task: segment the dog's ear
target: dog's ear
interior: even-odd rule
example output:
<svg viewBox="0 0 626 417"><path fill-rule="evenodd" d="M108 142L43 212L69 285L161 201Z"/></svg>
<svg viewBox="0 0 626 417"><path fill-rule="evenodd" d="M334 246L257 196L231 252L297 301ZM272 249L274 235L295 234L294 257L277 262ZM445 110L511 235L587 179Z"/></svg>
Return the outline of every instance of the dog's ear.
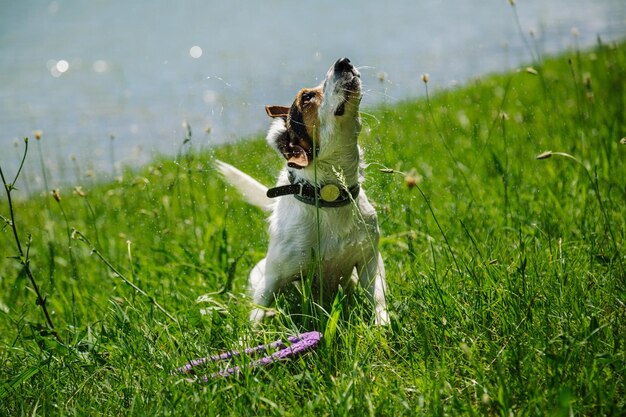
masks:
<svg viewBox="0 0 626 417"><path fill-rule="evenodd" d="M282 117L283 118L287 118L289 113L290 107L281 106L277 105L267 105L265 107L267 115L272 118Z"/></svg>
<svg viewBox="0 0 626 417"><path fill-rule="evenodd" d="M300 141L296 143L293 142L288 131L287 131L285 119L281 117L277 117L272 123L267 135L267 142L281 154L286 159L288 164L290 167L299 169L304 168L309 165L310 155L309 157L310 147L306 142Z"/></svg>

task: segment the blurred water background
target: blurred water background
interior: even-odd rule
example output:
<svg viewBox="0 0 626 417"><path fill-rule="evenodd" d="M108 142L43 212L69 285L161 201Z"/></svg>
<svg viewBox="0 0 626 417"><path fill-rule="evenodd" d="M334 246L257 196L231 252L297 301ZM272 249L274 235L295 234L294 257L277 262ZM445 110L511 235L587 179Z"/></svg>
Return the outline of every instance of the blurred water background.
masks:
<svg viewBox="0 0 626 417"><path fill-rule="evenodd" d="M264 111L264 104L289 104L300 87L317 85L335 59L347 55L361 70L366 93L363 108L419 96L425 91L419 75L429 73L429 88L446 88L483 74L509 70L534 61L536 52L544 55L569 49L591 47L600 37L606 44L626 36L626 4L625 0L518 0L514 9L507 0L404 0L377 2L323 0L306 2L279 0L256 1L166 0L137 1L101 0L16 1L0 0L0 165L10 178L19 165L24 137L30 137L31 148L21 186L28 191L43 189L42 172L37 147L41 150L50 188L64 182L80 182L84 174L110 178L123 166L147 163L155 154L175 155L185 136L184 121L191 127L194 146L205 147L263 132L268 124ZM41 141L34 141L34 131L41 131Z"/></svg>

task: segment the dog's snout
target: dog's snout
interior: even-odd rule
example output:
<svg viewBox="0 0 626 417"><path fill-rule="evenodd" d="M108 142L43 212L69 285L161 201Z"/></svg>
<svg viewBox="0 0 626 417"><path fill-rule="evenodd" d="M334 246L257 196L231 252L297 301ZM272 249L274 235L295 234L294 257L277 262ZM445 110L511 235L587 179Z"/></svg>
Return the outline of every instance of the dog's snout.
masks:
<svg viewBox="0 0 626 417"><path fill-rule="evenodd" d="M337 72L345 72L352 71L353 67L349 59L344 57L336 61L335 65L334 66L334 70Z"/></svg>

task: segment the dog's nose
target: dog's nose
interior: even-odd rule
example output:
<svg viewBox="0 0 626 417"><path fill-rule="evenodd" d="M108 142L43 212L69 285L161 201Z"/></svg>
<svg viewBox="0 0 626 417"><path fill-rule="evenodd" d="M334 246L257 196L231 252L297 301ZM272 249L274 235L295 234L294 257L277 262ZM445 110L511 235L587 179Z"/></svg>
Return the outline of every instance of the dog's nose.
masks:
<svg viewBox="0 0 626 417"><path fill-rule="evenodd" d="M351 71L353 68L352 64L351 64L349 59L344 57L336 61L335 65L334 66L334 70L337 72L344 72Z"/></svg>

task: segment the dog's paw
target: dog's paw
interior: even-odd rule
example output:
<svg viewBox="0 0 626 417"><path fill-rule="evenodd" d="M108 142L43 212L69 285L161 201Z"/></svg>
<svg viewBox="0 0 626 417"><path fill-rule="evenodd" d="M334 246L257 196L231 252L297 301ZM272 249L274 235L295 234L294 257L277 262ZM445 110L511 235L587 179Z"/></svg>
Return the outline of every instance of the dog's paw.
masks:
<svg viewBox="0 0 626 417"><path fill-rule="evenodd" d="M251 312L249 317L249 321L253 323L262 321L267 315L267 311L264 309L258 308L254 308Z"/></svg>
<svg viewBox="0 0 626 417"><path fill-rule="evenodd" d="M375 325L378 326L388 326L390 323L389 315L387 310L386 309L381 307L377 307L375 313Z"/></svg>

